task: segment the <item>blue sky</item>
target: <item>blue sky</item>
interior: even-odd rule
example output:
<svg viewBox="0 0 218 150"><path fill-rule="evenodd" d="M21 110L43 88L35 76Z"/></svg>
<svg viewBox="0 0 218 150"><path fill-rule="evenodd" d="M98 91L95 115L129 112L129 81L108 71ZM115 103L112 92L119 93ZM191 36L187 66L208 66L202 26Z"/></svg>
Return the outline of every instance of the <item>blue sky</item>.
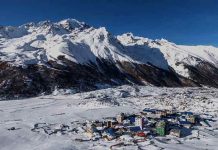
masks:
<svg viewBox="0 0 218 150"><path fill-rule="evenodd" d="M104 26L112 33L115 35L121 34L127 32L131 32L136 35L142 36L154 39L159 38L164 38L179 44L183 44L196 45L200 44L205 45L213 45L218 46L218 0L1 0L0 5L0 25L12 25L17 26L29 22L36 22L46 20L58 21L67 18L74 18L78 20L83 21L95 27Z"/></svg>

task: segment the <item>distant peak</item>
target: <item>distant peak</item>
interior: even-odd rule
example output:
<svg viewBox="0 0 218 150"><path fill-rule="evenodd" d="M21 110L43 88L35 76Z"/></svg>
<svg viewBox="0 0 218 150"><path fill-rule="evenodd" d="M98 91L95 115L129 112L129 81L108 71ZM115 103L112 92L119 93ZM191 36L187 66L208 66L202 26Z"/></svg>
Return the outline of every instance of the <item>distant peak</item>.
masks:
<svg viewBox="0 0 218 150"><path fill-rule="evenodd" d="M47 25L45 26L50 25L53 23L49 20L44 20L46 21L42 21L37 24L40 26L42 26Z"/></svg>
<svg viewBox="0 0 218 150"><path fill-rule="evenodd" d="M101 27L97 29L98 32L106 35L107 33L108 35L108 32L105 27Z"/></svg>
<svg viewBox="0 0 218 150"><path fill-rule="evenodd" d="M27 28L32 27L36 25L34 22L28 22L30 23L26 23L18 27L23 28L21 27Z"/></svg>
<svg viewBox="0 0 218 150"><path fill-rule="evenodd" d="M128 33L124 33L123 36L128 36L133 37L134 36L133 33L129 32Z"/></svg>
<svg viewBox="0 0 218 150"><path fill-rule="evenodd" d="M163 38L155 40L162 43L169 43L169 41Z"/></svg>
<svg viewBox="0 0 218 150"><path fill-rule="evenodd" d="M58 22L57 24L60 25L65 28L69 30L79 28L85 27L89 27L85 22L81 22L75 19L73 19L67 18L69 19L65 19Z"/></svg>
<svg viewBox="0 0 218 150"><path fill-rule="evenodd" d="M137 44L142 45L148 42L148 41L152 41L150 39L142 37L132 35L134 34L130 32L127 33L125 33L121 35L117 36L117 38L122 44L126 45L133 44Z"/></svg>
<svg viewBox="0 0 218 150"><path fill-rule="evenodd" d="M58 22L58 24L64 25L67 24L76 24L77 25L82 23L84 22L79 22L78 20L74 19L73 19L67 18L69 19L65 19Z"/></svg>
<svg viewBox="0 0 218 150"><path fill-rule="evenodd" d="M175 45L175 43L169 41L163 38L159 39L153 40L160 45Z"/></svg>

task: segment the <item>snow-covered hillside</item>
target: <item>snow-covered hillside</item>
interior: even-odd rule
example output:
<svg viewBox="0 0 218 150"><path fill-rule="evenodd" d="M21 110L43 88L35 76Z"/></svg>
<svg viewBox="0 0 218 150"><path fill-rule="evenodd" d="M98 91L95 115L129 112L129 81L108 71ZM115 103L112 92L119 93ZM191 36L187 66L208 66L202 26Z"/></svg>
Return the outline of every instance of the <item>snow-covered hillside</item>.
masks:
<svg viewBox="0 0 218 150"><path fill-rule="evenodd" d="M156 61L163 64L163 61L157 61L161 59L160 58L159 55L153 55L156 57L154 57L149 53L147 52L151 49L155 49L159 50L162 55L163 55L169 66L170 66L179 74L186 77L189 77L189 73L184 64L195 66L201 62L204 61L210 63L216 67L218 67L218 48L211 46L195 46L177 45L164 39L158 40L153 40L141 37L135 36L131 33L127 33L117 37L118 39L123 45L129 46L133 50L129 50L135 55L137 54L137 48L141 46L145 49L141 51L146 55L140 55L139 53L139 56L146 56L150 58L151 59L156 59L154 60L150 60L151 64L152 63Z"/></svg>
<svg viewBox="0 0 218 150"><path fill-rule="evenodd" d="M152 45L155 47L160 49L168 61L169 65L173 67L176 71L178 73L186 77L189 77L189 74L183 64L179 65L176 63L184 63L193 66L195 66L202 61L208 62L212 64L216 67L218 67L218 48L211 46L193 46L177 45L173 43L167 41L162 40L158 41L161 45Z"/></svg>
<svg viewBox="0 0 218 150"><path fill-rule="evenodd" d="M113 149L141 150L145 149L154 150L166 149L167 150L200 150L204 149L213 150L217 149L218 127L218 114L217 110L218 104L218 90L213 88L162 88L146 86L120 86L122 87L111 88L90 92L74 94L70 94L61 90L55 92L54 95L44 96L28 99L8 101L0 101L0 150L10 150L14 149L19 150L80 150L84 149L99 150L109 149L111 145L119 144L121 141L115 139L111 141L106 141L102 139L97 141L89 141L81 124L87 120L91 121L96 119L101 120L105 117L113 117L122 112L125 113L141 112L144 108L169 109L175 107L179 111L190 111L207 118L211 127L205 126L200 126L190 129L191 133L185 137L179 138L168 135L165 137L149 137L144 141L135 144L131 142L123 140L126 146L116 147ZM84 142L76 140L77 138L88 139ZM37 131L33 130L36 126L40 127Z"/></svg>
<svg viewBox="0 0 218 150"><path fill-rule="evenodd" d="M164 58L164 56L160 50L160 49L150 47L145 43L149 43L153 41L152 40L145 38L135 36L134 37L132 33L128 33L120 36L117 36L117 38L124 46L123 52L135 60L139 61L140 62L149 63L156 66L166 70L168 70L169 65L168 64L167 59Z"/></svg>

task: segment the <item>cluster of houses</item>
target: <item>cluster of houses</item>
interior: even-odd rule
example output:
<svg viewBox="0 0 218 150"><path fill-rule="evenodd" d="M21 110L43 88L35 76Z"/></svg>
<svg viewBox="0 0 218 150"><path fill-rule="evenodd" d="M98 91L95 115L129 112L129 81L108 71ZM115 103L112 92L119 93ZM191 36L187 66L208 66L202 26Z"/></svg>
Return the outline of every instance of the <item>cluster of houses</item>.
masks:
<svg viewBox="0 0 218 150"><path fill-rule="evenodd" d="M85 128L86 132L85 133L89 138L93 140L104 139L109 141L114 139L129 140L129 141L134 140L145 140L149 136L160 136L171 135L176 137L180 137L185 136L182 130L188 131L186 130L191 130L191 127L197 125L199 122L199 116L196 115L190 112L177 112L173 110L166 110L148 109L146 108L141 112L137 114L126 114L122 113L116 116L117 117L106 118L102 121L98 121L98 120L86 123Z"/></svg>

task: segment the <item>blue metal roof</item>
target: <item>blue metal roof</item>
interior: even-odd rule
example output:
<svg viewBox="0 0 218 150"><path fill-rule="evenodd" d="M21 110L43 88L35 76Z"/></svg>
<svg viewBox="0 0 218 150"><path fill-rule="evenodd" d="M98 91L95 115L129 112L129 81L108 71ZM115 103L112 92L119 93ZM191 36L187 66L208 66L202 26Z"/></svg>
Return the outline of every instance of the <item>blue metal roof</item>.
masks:
<svg viewBox="0 0 218 150"><path fill-rule="evenodd" d="M132 116L130 117L127 118L130 120L130 123L134 123L135 121L135 117Z"/></svg>
<svg viewBox="0 0 218 150"><path fill-rule="evenodd" d="M109 128L105 130L106 133L114 136L115 134L115 130L113 128Z"/></svg>
<svg viewBox="0 0 218 150"><path fill-rule="evenodd" d="M142 129L138 126L132 126L134 127L129 127L130 131L135 132L137 132L141 130Z"/></svg>

